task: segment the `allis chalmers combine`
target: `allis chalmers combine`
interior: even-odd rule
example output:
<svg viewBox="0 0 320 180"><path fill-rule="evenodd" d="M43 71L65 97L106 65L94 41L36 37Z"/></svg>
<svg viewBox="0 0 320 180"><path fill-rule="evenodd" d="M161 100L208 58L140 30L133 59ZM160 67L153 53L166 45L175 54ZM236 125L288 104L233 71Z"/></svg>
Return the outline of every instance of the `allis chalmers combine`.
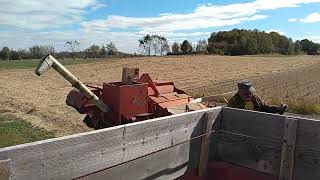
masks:
<svg viewBox="0 0 320 180"><path fill-rule="evenodd" d="M67 105L71 106L77 110L80 114L87 114L83 121L88 127L97 129L119 125L148 119L207 108L202 104L197 102L190 96L183 91L175 87L173 82L154 82L148 74L144 74L139 78L139 69L135 69L123 68L122 82L106 82L101 85L97 85L83 84L52 56L48 55L40 62L35 71L36 74L40 76L51 67L53 68L69 82L74 88L68 95L66 101Z"/></svg>

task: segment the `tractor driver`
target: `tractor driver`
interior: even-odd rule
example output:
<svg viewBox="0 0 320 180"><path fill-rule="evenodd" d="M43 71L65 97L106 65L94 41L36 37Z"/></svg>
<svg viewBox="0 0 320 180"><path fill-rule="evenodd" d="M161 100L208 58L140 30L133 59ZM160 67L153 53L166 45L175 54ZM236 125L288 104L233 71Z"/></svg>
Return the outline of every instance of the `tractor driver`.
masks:
<svg viewBox="0 0 320 180"><path fill-rule="evenodd" d="M238 91L234 96L229 99L228 103L228 107L250 110L258 111L270 113L275 113L282 114L286 111L287 105L283 105L279 106L271 105L266 104L260 97L256 95L255 90L249 81L245 80L241 80L243 81L238 82Z"/></svg>

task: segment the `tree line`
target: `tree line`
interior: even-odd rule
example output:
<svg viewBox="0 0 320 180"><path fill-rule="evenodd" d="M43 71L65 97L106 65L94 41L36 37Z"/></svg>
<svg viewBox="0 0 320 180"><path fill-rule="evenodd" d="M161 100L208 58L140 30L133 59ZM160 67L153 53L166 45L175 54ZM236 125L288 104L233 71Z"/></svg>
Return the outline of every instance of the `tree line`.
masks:
<svg viewBox="0 0 320 180"><path fill-rule="evenodd" d="M207 40L203 39L198 41L197 44L193 45L191 41L185 40L180 44L179 42L174 42L171 48L172 51L167 54L170 55L178 55L195 54L209 54L208 49L208 45Z"/></svg>
<svg viewBox="0 0 320 180"><path fill-rule="evenodd" d="M264 31L254 30L234 29L230 31L225 31L213 32L208 39L199 40L195 45L191 41L185 40L182 43L174 42L171 47L166 37L159 35L152 35L148 34L139 39L138 42L143 54L148 56L155 55L153 56L174 55L199 54L237 55L245 55L266 54L275 53L287 55L297 55L301 54L316 55L320 55L320 44L311 41L307 39L294 41L290 38L275 32L268 33ZM0 58L4 60L37 59L38 59L48 54L52 54L59 58L93 58L116 57L125 57L138 56L119 52L115 44L111 42L100 46L94 44L82 51L77 51L80 43L76 41L66 41L65 46L70 51L56 52L52 45L36 45L29 48L28 50L22 49L15 51L7 47L3 47L0 52Z"/></svg>
<svg viewBox="0 0 320 180"><path fill-rule="evenodd" d="M230 31L225 31L213 32L208 39L199 40L195 45L191 41L185 40L182 43L174 42L171 47L171 51L167 44L166 38L156 35L146 35L141 39L139 41L140 46L145 54L150 57L152 50L156 56L158 51L164 45L167 47L161 49L166 51L168 55L202 54L234 55L244 55L267 54L276 53L286 55L297 55L301 54L316 55L320 55L320 44L311 41L307 39L294 41L292 39L280 34L276 32L272 32L268 33L263 31L255 30L246 30L234 29ZM159 36L160 37L166 40L160 43L158 41Z"/></svg>
<svg viewBox="0 0 320 180"><path fill-rule="evenodd" d="M234 29L230 31L221 31L216 33L212 33L208 40L208 52L211 54L219 53L227 55L245 55L264 54L277 53L287 55L296 55L300 54L317 55L320 53L320 44L311 41L306 39L300 41L298 40L294 42L292 39L278 33L274 32L267 33L263 31L255 30L244 30Z"/></svg>
<svg viewBox="0 0 320 180"><path fill-rule="evenodd" d="M27 50L25 49L20 49L16 51L13 50L8 47L3 47L0 52L0 58L3 60L11 60L30 59L38 59L42 57L47 54L54 54L55 52L54 47L51 45L36 45L31 47Z"/></svg>
<svg viewBox="0 0 320 180"><path fill-rule="evenodd" d="M191 54L197 53L202 54L208 54L207 51L207 42L206 40L202 40L198 41L198 43L194 48L191 42L187 40L184 40L181 45L177 42L174 42L171 48L166 37L159 35L153 35L147 34L137 41L139 41L139 46L142 50L142 53L148 56L152 56L151 55L155 56L159 55L161 56L166 55L170 55Z"/></svg>
<svg viewBox="0 0 320 180"><path fill-rule="evenodd" d="M51 54L60 59L69 58L94 58L117 57L129 57L132 55L120 52L119 52L115 44L112 42L105 44L104 43L101 47L94 44L82 51L77 51L78 46L79 48L80 43L76 41L67 41L64 46L70 51L56 52L54 46L50 45L36 45L31 47L27 49L20 49L16 51L11 49L8 47L3 47L0 51L0 58L3 60L9 60L32 59L39 59L48 54Z"/></svg>

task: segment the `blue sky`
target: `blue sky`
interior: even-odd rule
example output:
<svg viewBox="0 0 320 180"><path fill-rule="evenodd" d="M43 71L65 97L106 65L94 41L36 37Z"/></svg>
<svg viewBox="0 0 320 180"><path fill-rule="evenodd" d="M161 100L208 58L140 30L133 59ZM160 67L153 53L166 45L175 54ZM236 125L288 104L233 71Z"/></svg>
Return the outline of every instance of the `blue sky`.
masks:
<svg viewBox="0 0 320 180"><path fill-rule="evenodd" d="M243 29L257 29L269 32L276 31L294 39L294 40L307 38L320 43L320 0L213 0L121 0L41 0L0 0L1 7L0 14L0 47L7 46L14 49L27 48L36 44L50 44L55 46L56 50L61 51L67 50L64 46L65 41L76 40L80 42L78 50L82 50L93 44L101 45L113 41L121 52L139 52L137 40L147 33L165 35L171 44L175 41L182 42L185 38L195 43L199 40L208 38L211 32L236 28Z"/></svg>

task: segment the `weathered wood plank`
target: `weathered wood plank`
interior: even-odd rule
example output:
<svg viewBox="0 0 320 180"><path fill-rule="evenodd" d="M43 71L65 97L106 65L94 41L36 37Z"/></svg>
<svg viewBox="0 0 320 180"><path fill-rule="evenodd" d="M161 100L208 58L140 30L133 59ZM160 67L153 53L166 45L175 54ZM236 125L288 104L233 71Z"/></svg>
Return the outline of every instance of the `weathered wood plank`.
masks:
<svg viewBox="0 0 320 180"><path fill-rule="evenodd" d="M295 155L295 159L294 172L293 179L296 180L300 180L304 179L309 180L319 180L320 178L320 150L310 149L305 147L301 148L296 146Z"/></svg>
<svg viewBox="0 0 320 180"><path fill-rule="evenodd" d="M320 180L320 120L314 120L301 118L297 118L299 121L296 144L294 170L294 180L306 179L311 180Z"/></svg>
<svg viewBox="0 0 320 180"><path fill-rule="evenodd" d="M198 175L200 176L205 176L207 173L207 166L209 158L210 141L211 137L211 133L214 122L221 117L220 114L220 112L206 112L204 116L204 123L203 130L202 134L207 134L201 138L200 159L199 157Z"/></svg>
<svg viewBox="0 0 320 180"><path fill-rule="evenodd" d="M248 111L240 110L235 110L236 112L230 108L223 108L220 129L226 130L241 134L244 136L248 135L256 138L272 142L277 145L273 151L271 161L265 161L265 167L271 166L270 174L275 175L280 175L280 163L269 163L280 161L280 153L281 149L278 142L280 137L285 136L283 129L285 120L288 119L295 119L296 124L292 126L293 130L298 123L299 125L296 135L296 147L294 152L288 152L288 158L294 154L294 167L292 171L289 166L287 173L292 175L294 180L306 179L311 180L316 180L320 179L320 121L295 117L289 117L269 114L256 112L245 113ZM223 160L254 169L259 170L259 168L255 168L254 163L250 163L250 155L246 155L242 156L241 154L245 154L247 149L248 153L250 148L242 147L240 141L238 146L236 142L228 148L222 148L226 151L221 151L221 144L217 147L211 146L210 152L214 153L216 148L218 153L223 152L222 156L219 154L212 157L218 160ZM218 139L213 141L225 144L220 139L218 136L213 136L214 139ZM240 155L237 157L244 157L239 160L232 152L238 155L240 150ZM250 141L243 139L243 144L245 144ZM289 133L289 136L294 136L294 133ZM247 159L249 162L243 162L243 159ZM250 147L257 147L257 145L250 145ZM262 172L268 173L268 169L267 171L262 170ZM277 121L281 122L277 126ZM266 145L261 145L259 149ZM210 160L214 160L213 159L210 155Z"/></svg>
<svg viewBox="0 0 320 180"><path fill-rule="evenodd" d="M285 125L283 141L282 148L281 160L280 169L279 180L292 180L293 176L294 160L294 155L295 149L296 139L298 124L298 120L293 118L287 117L286 117L285 121Z"/></svg>
<svg viewBox="0 0 320 180"><path fill-rule="evenodd" d="M283 135L285 116L278 115L274 114L265 113L249 111L224 107L222 111L222 115L221 128L223 130L232 132L251 136L259 138L263 138L277 140L282 141Z"/></svg>
<svg viewBox="0 0 320 180"><path fill-rule="evenodd" d="M203 122L201 120L204 113L213 111L220 112L221 107L205 110L150 120L91 132L33 143L0 149L0 159L11 159L11 167L12 179L69 179L81 176L102 169L114 166L171 146L190 139L201 134ZM188 161L197 161L199 156L194 159Z"/></svg>
<svg viewBox="0 0 320 180"><path fill-rule="evenodd" d="M320 130L319 132L320 126L320 121L318 120L309 119L301 118L295 118L299 120L298 136L297 139L296 146L299 147L307 147L311 149L320 149Z"/></svg>
<svg viewBox="0 0 320 180"><path fill-rule="evenodd" d="M215 150L215 155L213 159L211 157L210 161L216 160L221 161L230 162L235 164L269 174L274 175L278 175L279 171L280 163L282 142L278 141L261 138L259 138L237 134L225 131L218 131L220 130L214 132L214 141L216 145Z"/></svg>
<svg viewBox="0 0 320 180"><path fill-rule="evenodd" d="M10 176L10 159L5 159L7 160L0 160L0 180L9 180Z"/></svg>
<svg viewBox="0 0 320 180"><path fill-rule="evenodd" d="M162 179L166 180L169 179L175 179L183 175L188 169L192 169L191 166L195 167L197 162L191 161L189 160L199 156L199 151L197 150L200 146L200 140L199 138L195 144L189 142L168 148L158 152L120 165L83 178L81 179L96 180L106 180L104 179L113 180L143 179L145 180Z"/></svg>
<svg viewBox="0 0 320 180"><path fill-rule="evenodd" d="M49 140L0 149L0 159L11 158L11 179L68 179L82 172L89 172L101 166L106 161L104 158L104 152L115 152L114 157L109 159L109 163L112 164L117 162L122 154L122 147L119 145L115 145L122 141L123 132L123 127L116 128L112 128L108 130L102 130L70 136ZM86 167L88 171L81 169Z"/></svg>

